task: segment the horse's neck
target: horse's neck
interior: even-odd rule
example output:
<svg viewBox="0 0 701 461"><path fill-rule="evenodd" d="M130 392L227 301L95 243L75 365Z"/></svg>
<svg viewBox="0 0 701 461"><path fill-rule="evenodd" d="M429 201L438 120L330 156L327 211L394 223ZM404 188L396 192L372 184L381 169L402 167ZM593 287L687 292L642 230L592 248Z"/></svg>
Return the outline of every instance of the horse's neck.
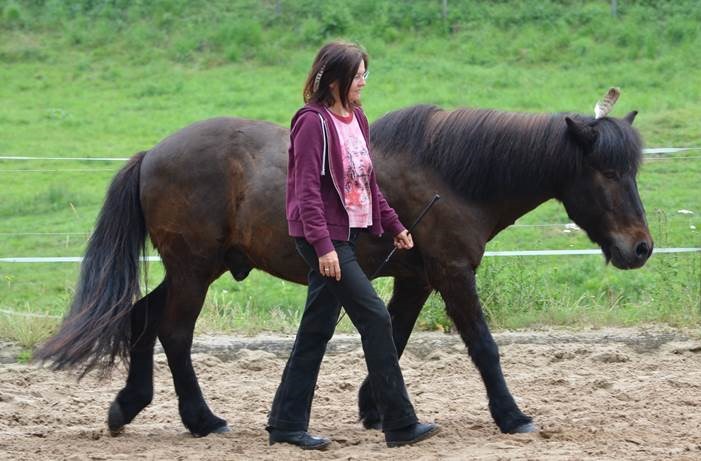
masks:
<svg viewBox="0 0 701 461"><path fill-rule="evenodd" d="M502 199L496 203L489 206L489 210L493 218L491 229L491 233L487 239L490 240L501 231L515 222L519 218L536 208L543 203L554 197L547 195L513 198Z"/></svg>

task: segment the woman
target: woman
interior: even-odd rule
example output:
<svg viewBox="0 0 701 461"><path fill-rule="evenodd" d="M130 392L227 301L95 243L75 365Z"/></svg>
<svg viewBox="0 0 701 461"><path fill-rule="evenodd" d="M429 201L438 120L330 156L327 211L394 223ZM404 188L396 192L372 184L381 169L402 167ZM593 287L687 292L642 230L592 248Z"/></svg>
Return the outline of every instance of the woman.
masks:
<svg viewBox="0 0 701 461"><path fill-rule="evenodd" d="M342 305L360 334L373 393L382 418L382 426L388 446L398 446L417 442L438 433L438 425L418 423L404 384L393 339L389 313L356 260L354 243L360 231L367 231L376 236L391 231L396 248L412 249L412 238L378 189L368 150L368 122L360 107L360 93L366 82L368 57L357 45L335 42L326 45L318 52L304 88L305 106L296 113L291 122L286 209L289 234L295 238L297 250L309 267L307 300L295 342L274 400L267 427L270 443L290 443L306 449L324 449L331 443L328 438L311 436L307 431L312 400L320 365L328 342L332 336Z"/></svg>

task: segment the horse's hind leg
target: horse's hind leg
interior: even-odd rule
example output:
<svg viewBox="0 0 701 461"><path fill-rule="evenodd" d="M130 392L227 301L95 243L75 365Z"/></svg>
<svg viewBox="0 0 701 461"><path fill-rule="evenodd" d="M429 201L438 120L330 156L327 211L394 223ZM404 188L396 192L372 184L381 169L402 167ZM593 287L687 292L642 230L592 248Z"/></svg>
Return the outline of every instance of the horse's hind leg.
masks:
<svg viewBox="0 0 701 461"><path fill-rule="evenodd" d="M125 387L118 394L110 406L108 417L108 427L111 434L116 435L144 408L149 405L153 397L153 352L158 325L165 301L166 293L165 282L162 282L159 286L135 304L131 312L131 349L128 375Z"/></svg>
<svg viewBox="0 0 701 461"><path fill-rule="evenodd" d="M430 273L435 274L432 281L443 297L447 311L467 347L473 362L480 373L486 388L490 411L495 422L502 432L507 433L529 432L536 431L531 419L520 411L507 387L500 364L499 351L485 321L477 293L474 273L471 269L437 266Z"/></svg>
<svg viewBox="0 0 701 461"><path fill-rule="evenodd" d="M195 437L202 437L214 432L227 432L228 428L226 421L214 415L205 402L191 360L191 348L195 323L202 307L208 287L214 277L180 270L176 272L174 277L168 276L168 295L162 321L159 328L158 335L167 357L179 403L179 411L184 425Z"/></svg>
<svg viewBox="0 0 701 461"><path fill-rule="evenodd" d="M391 316L393 336L398 355L401 357L422 307L432 290L424 279L410 277L402 278L396 277L394 281L393 294L387 306ZM381 421L367 375L359 390L359 416L365 428L381 429Z"/></svg>

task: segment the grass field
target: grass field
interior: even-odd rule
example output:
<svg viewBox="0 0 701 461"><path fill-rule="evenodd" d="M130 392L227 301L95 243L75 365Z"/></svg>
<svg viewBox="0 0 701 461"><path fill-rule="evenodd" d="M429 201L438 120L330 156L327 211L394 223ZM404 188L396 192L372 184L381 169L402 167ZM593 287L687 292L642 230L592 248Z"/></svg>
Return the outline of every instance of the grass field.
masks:
<svg viewBox="0 0 701 461"><path fill-rule="evenodd" d="M451 2L448 17L443 20L439 2L355 2L365 21L359 21L343 2L324 2L321 15L308 13L315 2L282 2L277 16L274 2L222 1L205 2L157 2L0 2L0 155L55 157L125 157L150 147L166 135L196 120L222 115L270 120L285 125L300 102L301 86L317 45L337 35L362 42L371 54L371 76L363 100L371 121L390 110L425 101L449 108L465 106L541 112L576 111L590 114L595 102L609 86L620 86L623 94L612 115L621 116L633 109L641 111L635 123L649 146L701 146L701 92L699 10L692 2L619 2L619 18L611 18L607 2ZM513 328L541 325L622 325L658 322L697 327L701 319L701 254L655 255L642 270L622 272L606 266L600 256L486 258L479 272L480 290L492 327ZM0 161L0 256L80 256L109 182L122 163L75 161ZM701 247L701 151L647 159L637 181L657 247ZM242 284L225 277L213 284L198 328L210 331L293 331L304 299L304 288L255 272ZM78 271L77 264L0 264L0 336L31 346L54 328L57 320L7 315L4 310L61 316L69 302ZM581 231L564 228L569 221L560 204L548 202L493 239L487 250L592 248ZM420 319L421 329L451 329L439 296L432 296ZM157 263L150 266L150 286L155 286L162 272ZM390 280L379 280L378 289L386 297L391 290Z"/></svg>

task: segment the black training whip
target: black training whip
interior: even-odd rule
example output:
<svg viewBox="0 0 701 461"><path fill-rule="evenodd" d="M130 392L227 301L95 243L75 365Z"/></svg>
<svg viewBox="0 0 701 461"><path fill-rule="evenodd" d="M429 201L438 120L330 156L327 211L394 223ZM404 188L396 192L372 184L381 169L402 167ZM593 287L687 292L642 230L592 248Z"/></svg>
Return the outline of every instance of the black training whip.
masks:
<svg viewBox="0 0 701 461"><path fill-rule="evenodd" d="M415 220L407 230L409 234L412 234L413 229L419 224L422 219L436 202L441 198L439 194L435 194L433 198L424 207L418 216ZM369 277L370 281L377 275L389 261L396 251L398 247L393 247L392 249L386 257L373 273ZM345 315L345 311L340 315L336 325L338 325Z"/></svg>

